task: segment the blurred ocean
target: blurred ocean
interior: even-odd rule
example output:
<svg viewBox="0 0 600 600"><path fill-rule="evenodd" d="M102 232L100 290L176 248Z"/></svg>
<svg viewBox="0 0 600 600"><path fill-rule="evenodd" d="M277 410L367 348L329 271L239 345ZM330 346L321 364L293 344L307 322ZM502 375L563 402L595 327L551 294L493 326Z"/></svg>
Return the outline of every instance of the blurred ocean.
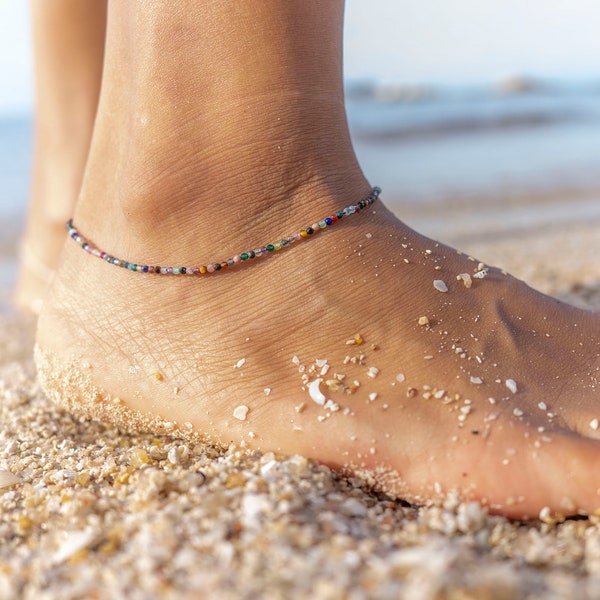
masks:
<svg viewBox="0 0 600 600"><path fill-rule="evenodd" d="M491 86L442 88L362 82L347 85L349 120L358 155L369 180L380 182L386 193L407 201L424 201L448 197L481 196L517 191L521 192L550 190L559 187L596 187L600 182L600 81L564 84L539 82L516 78Z"/></svg>
<svg viewBox="0 0 600 600"><path fill-rule="evenodd" d="M517 79L493 86L447 87L410 86L387 82L356 81L347 83L348 113L351 130L360 161L369 180L383 187L385 199L404 204L438 203L446 199L470 200L475 208L489 196L513 195L517 193L542 195L555 190L600 190L600 80L566 84ZM31 146L31 117L0 117L0 281L3 286L14 278L14 248L22 222L28 193ZM578 207L595 218L600 218L600 196ZM561 211L569 211L569 198L565 196Z"/></svg>

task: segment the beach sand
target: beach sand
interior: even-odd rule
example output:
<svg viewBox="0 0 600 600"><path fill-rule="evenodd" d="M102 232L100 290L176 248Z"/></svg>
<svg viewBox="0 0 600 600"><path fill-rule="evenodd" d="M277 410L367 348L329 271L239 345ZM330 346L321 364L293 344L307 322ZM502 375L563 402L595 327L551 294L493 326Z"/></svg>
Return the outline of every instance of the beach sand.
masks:
<svg viewBox="0 0 600 600"><path fill-rule="evenodd" d="M206 445L167 437L123 434L113 427L82 421L55 407L44 397L36 383L31 356L33 321L6 311L0 318L0 486L14 474L14 484L0 488L0 598L44 599L49 598L278 598L419 599L600 598L600 515L556 523L536 521L523 524L488 514L476 504L461 504L450 498L442 507L415 507L381 496L359 480L345 478L300 457L248 454L242 449L219 450ZM600 310L600 216L597 212L600 196L597 192L570 196L559 192L538 197L489 198L476 203L460 200L421 204L390 203L399 215L416 228L455 245L486 262L501 266L545 292L587 308ZM4 257L14 250L3 242Z"/></svg>

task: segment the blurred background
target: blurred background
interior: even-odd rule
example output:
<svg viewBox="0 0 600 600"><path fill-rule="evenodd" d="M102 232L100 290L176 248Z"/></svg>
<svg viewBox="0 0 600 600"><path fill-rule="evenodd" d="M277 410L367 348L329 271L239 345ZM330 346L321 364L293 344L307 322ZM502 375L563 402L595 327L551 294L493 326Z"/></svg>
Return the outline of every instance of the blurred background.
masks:
<svg viewBox="0 0 600 600"><path fill-rule="evenodd" d="M385 198L399 215L429 234L443 236L450 225L455 237L474 231L526 231L536 227L556 227L572 221L600 221L600 3L596 0L350 0L346 1L345 72L349 119L359 158L369 179L384 188ZM15 250L27 200L32 122L32 71L27 1L21 0L0 1L0 283L5 290L15 276Z"/></svg>

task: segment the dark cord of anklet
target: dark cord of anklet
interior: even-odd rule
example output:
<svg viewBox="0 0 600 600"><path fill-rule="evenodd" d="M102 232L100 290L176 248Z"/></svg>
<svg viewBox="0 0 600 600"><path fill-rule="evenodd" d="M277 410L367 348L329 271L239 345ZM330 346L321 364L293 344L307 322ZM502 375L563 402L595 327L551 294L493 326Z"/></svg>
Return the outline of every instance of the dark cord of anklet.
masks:
<svg viewBox="0 0 600 600"><path fill-rule="evenodd" d="M220 271L255 258L261 257L283 249L295 242L309 238L319 231L331 226L343 218L358 212L372 204L380 196L381 188L374 187L368 197L354 205L350 205L323 219L278 242L274 243L241 253L225 260L195 267L168 267L144 265L129 262L111 255L93 246L74 226L72 219L67 222L66 226L70 237L75 241L88 253L98 257L113 265L137 272L170 275L201 275Z"/></svg>

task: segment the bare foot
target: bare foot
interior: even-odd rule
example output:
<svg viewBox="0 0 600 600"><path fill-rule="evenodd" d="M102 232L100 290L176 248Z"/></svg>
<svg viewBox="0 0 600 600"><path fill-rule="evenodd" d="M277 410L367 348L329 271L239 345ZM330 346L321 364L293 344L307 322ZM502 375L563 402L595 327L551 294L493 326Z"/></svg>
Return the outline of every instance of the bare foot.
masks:
<svg viewBox="0 0 600 600"><path fill-rule="evenodd" d="M430 502L451 489L511 516L536 516L545 505L557 513L592 512L600 506L600 402L600 319L536 292L514 278L413 232L378 203L310 240L254 264L203 277L141 275L115 267L87 254L69 239L63 265L40 320L37 358L45 389L60 402L89 416L140 426L163 427L147 417L184 424L222 444L245 442L250 448L302 454L350 472L367 474L388 493L419 502ZM306 201L313 218L330 213L334 200ZM114 229L103 250L119 249L127 233ZM128 256L138 260L149 251L128 240ZM81 230L93 239L93 224Z"/></svg>
<svg viewBox="0 0 600 600"><path fill-rule="evenodd" d="M486 269L455 251L416 234L378 203L310 239L259 261L200 277L134 273L88 255L70 239L39 320L37 361L46 391L69 408L131 427L148 426L160 431L187 426L221 444L245 442L250 448L303 454L348 472L367 474L388 493L421 502L433 501L452 489L512 516L536 516L544 506L555 512L593 511L600 506L600 390L600 318L544 296L495 269ZM118 257L149 265L194 265L225 258L287 235L365 197L369 189L354 156L344 112L341 61L342 2L260 3L244 0L228 3L154 0L151 5L111 3L102 95L81 194L74 215L76 227L98 247Z"/></svg>

